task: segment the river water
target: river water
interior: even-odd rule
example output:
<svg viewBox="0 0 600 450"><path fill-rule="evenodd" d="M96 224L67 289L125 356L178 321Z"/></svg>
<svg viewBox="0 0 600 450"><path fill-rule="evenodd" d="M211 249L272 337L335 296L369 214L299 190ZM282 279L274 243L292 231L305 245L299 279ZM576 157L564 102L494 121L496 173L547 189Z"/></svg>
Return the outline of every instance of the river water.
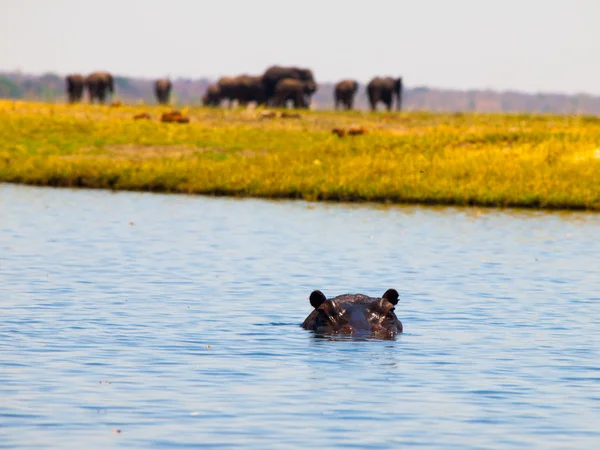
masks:
<svg viewBox="0 0 600 450"><path fill-rule="evenodd" d="M302 448L385 448L417 445L430 448L598 448L600 440L600 214L335 204L39 188L0 184L0 448ZM396 310L406 332L393 340L322 339L298 327L311 309L307 298L314 288L329 296L359 292L378 297L393 286L402 295Z"/></svg>

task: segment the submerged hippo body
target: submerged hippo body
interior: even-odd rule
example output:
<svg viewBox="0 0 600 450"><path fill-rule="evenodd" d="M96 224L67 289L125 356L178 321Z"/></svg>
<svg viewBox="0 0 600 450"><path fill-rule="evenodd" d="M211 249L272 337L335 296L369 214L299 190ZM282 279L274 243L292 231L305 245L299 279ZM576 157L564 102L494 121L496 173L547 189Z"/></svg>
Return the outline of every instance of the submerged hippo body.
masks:
<svg viewBox="0 0 600 450"><path fill-rule="evenodd" d="M399 296L398 291L390 289L380 298L374 298L359 294L344 294L328 300L320 290L313 291L310 297L310 302L314 309L305 320L302 325L303 329L312 330L318 333L334 334L339 333L351 334L357 332L368 332L388 336L403 332L403 327L394 312Z"/></svg>

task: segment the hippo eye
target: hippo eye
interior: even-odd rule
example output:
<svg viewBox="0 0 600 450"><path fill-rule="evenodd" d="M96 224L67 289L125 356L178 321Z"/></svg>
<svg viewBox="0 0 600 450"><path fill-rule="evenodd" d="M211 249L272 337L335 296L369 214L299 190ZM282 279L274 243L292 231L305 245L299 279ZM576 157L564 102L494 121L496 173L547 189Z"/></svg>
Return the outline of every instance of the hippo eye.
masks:
<svg viewBox="0 0 600 450"><path fill-rule="evenodd" d="M321 317L327 321L330 322L335 321L335 317L332 317L329 313L324 310L321 310Z"/></svg>

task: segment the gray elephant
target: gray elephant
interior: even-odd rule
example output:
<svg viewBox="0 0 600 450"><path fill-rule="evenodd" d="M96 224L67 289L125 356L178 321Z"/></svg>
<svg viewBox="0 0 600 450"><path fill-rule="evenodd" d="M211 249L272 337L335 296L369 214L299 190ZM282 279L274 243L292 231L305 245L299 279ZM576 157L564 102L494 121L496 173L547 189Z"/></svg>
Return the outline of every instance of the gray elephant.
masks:
<svg viewBox="0 0 600 450"><path fill-rule="evenodd" d="M217 84L209 85L203 97L202 96L202 101L204 106L211 106L216 107L220 105L221 99L221 94L219 86Z"/></svg>
<svg viewBox="0 0 600 450"><path fill-rule="evenodd" d="M400 111L402 106L402 98L403 82L401 77L396 79L389 77L376 77L371 80L367 86L367 93L372 111L376 111L378 102L383 102L386 106L388 111L390 111L392 107L393 97L396 97L397 110Z"/></svg>
<svg viewBox="0 0 600 450"><path fill-rule="evenodd" d="M223 77L218 80L217 84L220 94L220 99L228 99L231 105L234 100L238 101L240 105L246 105L251 102L255 102L260 105L265 103L266 99L264 87L262 83L262 77L258 76L252 76L244 74L234 77Z"/></svg>
<svg viewBox="0 0 600 450"><path fill-rule="evenodd" d="M286 107L287 102L291 100L293 103L294 108L308 108L310 104L310 98L317 89L317 85L312 81L303 81L296 79L287 78L278 82L275 88L273 105L279 107Z"/></svg>
<svg viewBox="0 0 600 450"><path fill-rule="evenodd" d="M226 76L218 79L216 85L218 87L220 100L229 100L229 107L235 99L235 93L237 88L237 84L234 77Z"/></svg>
<svg viewBox="0 0 600 450"><path fill-rule="evenodd" d="M154 85L154 89L157 100L159 104L168 104L169 102L172 85L171 81L165 78L163 79L159 79L155 81Z"/></svg>
<svg viewBox="0 0 600 450"><path fill-rule="evenodd" d="M345 109L349 110L353 109L354 98L359 86L355 80L347 79L339 82L335 85L334 92L335 109L337 110L341 104Z"/></svg>
<svg viewBox="0 0 600 450"><path fill-rule="evenodd" d="M112 75L107 72L95 72L87 76L85 83L88 90L90 99L90 103L93 103L96 99L100 104L105 102L107 92L114 93L114 83Z"/></svg>
<svg viewBox="0 0 600 450"><path fill-rule="evenodd" d="M307 82L311 82L316 86L313 74L310 69L294 67L272 66L265 71L262 77L262 82L264 86L267 103L273 103L275 100L275 88L280 81L284 79L293 79Z"/></svg>
<svg viewBox="0 0 600 450"><path fill-rule="evenodd" d="M237 99L243 106L251 102L255 102L259 105L265 104L266 100L265 91L261 76L244 75L237 76L236 78L238 85L238 92Z"/></svg>
<svg viewBox="0 0 600 450"><path fill-rule="evenodd" d="M85 79L82 75L78 74L71 74L66 77L66 90L69 103L73 103L80 102L82 98L85 84Z"/></svg>

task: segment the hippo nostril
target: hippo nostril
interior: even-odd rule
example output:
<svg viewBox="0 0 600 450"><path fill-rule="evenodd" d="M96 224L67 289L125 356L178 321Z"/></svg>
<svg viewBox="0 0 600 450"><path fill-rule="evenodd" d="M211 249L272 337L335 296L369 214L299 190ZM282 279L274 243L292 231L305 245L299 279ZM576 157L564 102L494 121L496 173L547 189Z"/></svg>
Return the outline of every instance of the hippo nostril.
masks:
<svg viewBox="0 0 600 450"><path fill-rule="evenodd" d="M383 336L392 337L395 335L395 331L385 327L380 324L373 326L372 331L372 333L379 336Z"/></svg>
<svg viewBox="0 0 600 450"><path fill-rule="evenodd" d="M346 325L341 328L340 332L346 334L352 334L355 332L354 328L350 325Z"/></svg>

